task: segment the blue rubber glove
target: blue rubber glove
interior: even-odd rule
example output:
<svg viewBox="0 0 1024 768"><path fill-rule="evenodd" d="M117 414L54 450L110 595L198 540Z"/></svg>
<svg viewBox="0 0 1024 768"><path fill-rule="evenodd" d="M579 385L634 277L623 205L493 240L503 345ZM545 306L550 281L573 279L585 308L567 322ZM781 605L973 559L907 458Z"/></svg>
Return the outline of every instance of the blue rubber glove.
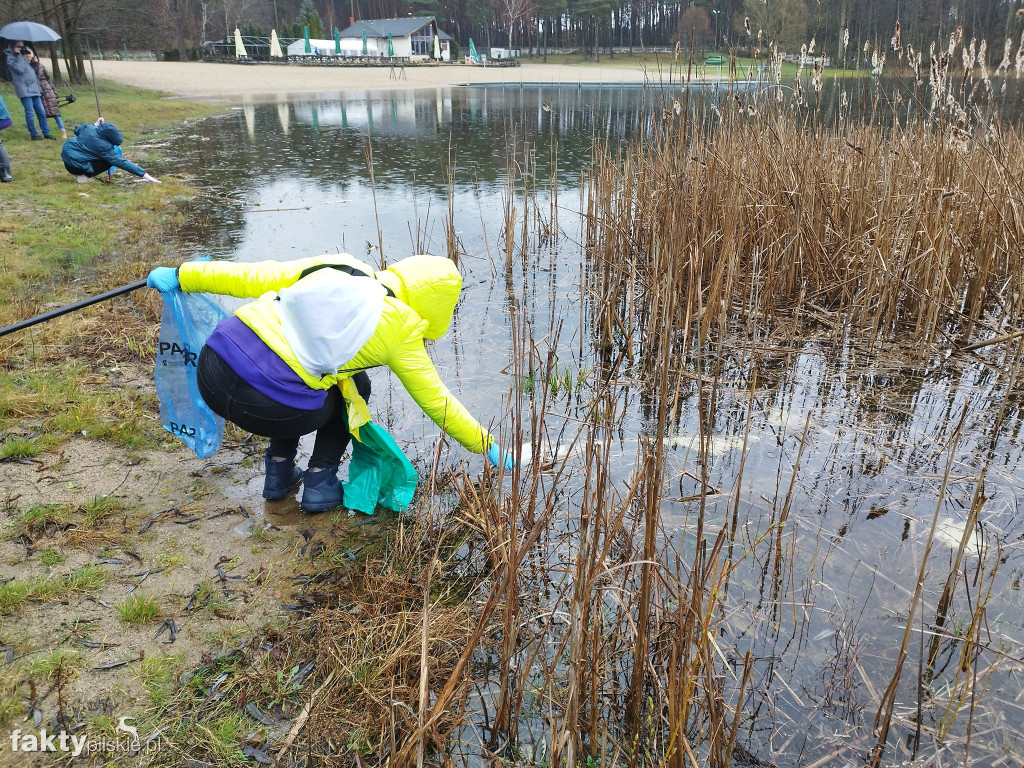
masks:
<svg viewBox="0 0 1024 768"><path fill-rule="evenodd" d="M493 467L502 467L507 471L514 470L515 464L513 457L501 449L496 442L491 444L486 454L487 458Z"/></svg>
<svg viewBox="0 0 1024 768"><path fill-rule="evenodd" d="M175 290L180 287L176 269L167 267L157 267L150 272L147 278L147 286L158 290L162 292L167 292Z"/></svg>

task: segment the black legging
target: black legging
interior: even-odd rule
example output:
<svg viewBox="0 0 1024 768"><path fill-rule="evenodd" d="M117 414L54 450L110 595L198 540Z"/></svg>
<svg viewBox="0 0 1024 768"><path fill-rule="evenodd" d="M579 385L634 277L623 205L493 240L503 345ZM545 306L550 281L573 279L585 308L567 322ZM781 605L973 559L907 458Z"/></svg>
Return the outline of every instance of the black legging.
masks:
<svg viewBox="0 0 1024 768"><path fill-rule="evenodd" d="M319 469L337 466L351 438L344 399L338 386L329 389L323 405L316 410L306 410L280 404L247 383L214 351L204 346L197 361L197 380L200 393L211 410L245 430L254 434L270 438L267 455L289 459L295 457L300 437L316 431L313 450L309 462L309 468ZM363 399L368 401L371 393L370 379L364 371L352 375L352 380Z"/></svg>
<svg viewBox="0 0 1024 768"><path fill-rule="evenodd" d="M88 167L78 167L65 163L66 170L71 174L77 176L83 175L92 178L99 175L113 167L110 163L98 159L90 162Z"/></svg>

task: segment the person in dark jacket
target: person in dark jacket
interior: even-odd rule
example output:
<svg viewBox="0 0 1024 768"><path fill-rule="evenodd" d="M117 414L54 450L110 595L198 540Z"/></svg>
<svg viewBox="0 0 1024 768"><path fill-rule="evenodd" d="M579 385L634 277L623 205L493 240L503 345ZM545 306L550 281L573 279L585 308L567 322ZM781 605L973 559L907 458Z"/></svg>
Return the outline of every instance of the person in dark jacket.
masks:
<svg viewBox="0 0 1024 768"><path fill-rule="evenodd" d="M14 41L6 51L6 63L17 95L24 107L26 124L32 140L55 139L50 133L44 108L41 97L41 90L38 78L28 59L31 50L21 41ZM42 135L36 130L34 116L38 118L39 125Z"/></svg>
<svg viewBox="0 0 1024 768"><path fill-rule="evenodd" d="M88 179L99 175L113 167L120 168L151 183L161 183L143 169L125 158L119 149L124 137L116 126L100 117L95 123L78 125L74 129L75 136L64 143L61 156L67 171L75 176L78 183L85 183Z"/></svg>
<svg viewBox="0 0 1024 768"><path fill-rule="evenodd" d="M1 139L0 140L0 182L13 182L14 179L11 173L11 169L9 157ZM0 97L0 131L10 127L13 123L2 97Z"/></svg>
<svg viewBox="0 0 1024 768"><path fill-rule="evenodd" d="M29 51L27 55L31 66L37 75L41 92L41 99L46 117L54 119L62 139L67 139L67 133L61 116L59 98L48 71L43 63L34 51Z"/></svg>

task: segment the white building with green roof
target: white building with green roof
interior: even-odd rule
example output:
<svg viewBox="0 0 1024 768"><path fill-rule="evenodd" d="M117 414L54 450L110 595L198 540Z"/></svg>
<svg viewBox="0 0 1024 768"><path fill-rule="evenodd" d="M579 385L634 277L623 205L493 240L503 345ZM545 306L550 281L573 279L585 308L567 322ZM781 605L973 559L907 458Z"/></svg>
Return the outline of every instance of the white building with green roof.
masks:
<svg viewBox="0 0 1024 768"><path fill-rule="evenodd" d="M442 60L449 62L452 37L438 28L435 18L427 16L386 19L376 19L360 20L340 32L343 51L351 49L354 41L358 42L357 48L361 52L364 31L366 35L368 55L388 55L388 35L391 34L394 56L421 60L432 58L434 54L434 36L438 36Z"/></svg>

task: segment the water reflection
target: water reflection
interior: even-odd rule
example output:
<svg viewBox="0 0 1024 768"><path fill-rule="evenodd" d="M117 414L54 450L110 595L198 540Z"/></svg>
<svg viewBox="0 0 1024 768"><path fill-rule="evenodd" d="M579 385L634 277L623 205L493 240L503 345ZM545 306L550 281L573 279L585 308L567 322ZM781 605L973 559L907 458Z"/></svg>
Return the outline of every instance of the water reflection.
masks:
<svg viewBox="0 0 1024 768"><path fill-rule="evenodd" d="M282 132L284 136L287 136L290 130L290 107L288 102L284 100L278 101L277 108L278 116Z"/></svg>
<svg viewBox="0 0 1024 768"><path fill-rule="evenodd" d="M932 565L937 573L953 561L950 546L974 502L982 474L985 505L976 541L990 548L969 558L965 578L992 590L986 646L1008 649L988 678L995 707L979 711L1012 754L1024 752L1022 711L1006 704L1024 697L1020 652L1024 629L1020 580L1024 567L1017 501L1022 495L1019 393L1007 393L1004 373L961 360L926 360L894 348L881 355L836 332L823 331L799 343L771 339L723 361L718 387L689 372L674 383L679 403L668 426L663 533L667 545L687 554L697 547L693 520L702 515L704 536L729 529L739 565L728 581L728 611L721 624L722 645L751 649L757 689L775 697L755 702L753 712L774 718L770 727L752 716L739 737L745 748L782 766L818 762L835 750L839 733L863 741L894 660L935 507L949 536L939 538ZM589 391L614 367L611 350L593 350L592 307L602 298L580 257L580 175L595 140L625 141L651 130L662 100L639 89L583 89L511 87L351 93L249 105L198 129L211 140L183 147L204 196L189 230L195 252L240 260L285 259L342 250L378 263L421 251L447 253L449 224L458 247L466 286L451 332L431 349L442 378L482 421L500 418L511 380L513 310L522 311L542 347L556 337L560 386L549 394L560 417L544 425L553 447L571 440L571 426L590 419ZM643 443L657 434L658 408L640 370L626 367L617 382L620 410L609 465L618 484L634 472ZM410 457L425 461L435 448L438 432L386 372L377 371L372 405ZM582 455L571 457L561 528L570 536L577 530L581 501L576 481L587 471ZM706 470L712 495L701 499L698 394L715 415ZM935 689L954 684L960 644L956 638L935 647ZM752 546L782 515L790 515L777 551ZM951 462L947 458L955 424L966 407L966 421ZM923 602L934 612L941 580L929 579ZM518 226L507 232L504 213L514 204ZM561 586L537 584L538 594L559 595ZM555 544L549 555L568 559L570 547ZM526 249L519 228L525 215L531 221ZM961 617L971 611L961 593L954 607ZM784 546L789 558L784 569L775 553ZM533 381L538 396L551 382Z"/></svg>
<svg viewBox="0 0 1024 768"><path fill-rule="evenodd" d="M248 103L243 106L243 113L248 134L251 140L255 141L256 137L255 126L255 107L250 103Z"/></svg>

